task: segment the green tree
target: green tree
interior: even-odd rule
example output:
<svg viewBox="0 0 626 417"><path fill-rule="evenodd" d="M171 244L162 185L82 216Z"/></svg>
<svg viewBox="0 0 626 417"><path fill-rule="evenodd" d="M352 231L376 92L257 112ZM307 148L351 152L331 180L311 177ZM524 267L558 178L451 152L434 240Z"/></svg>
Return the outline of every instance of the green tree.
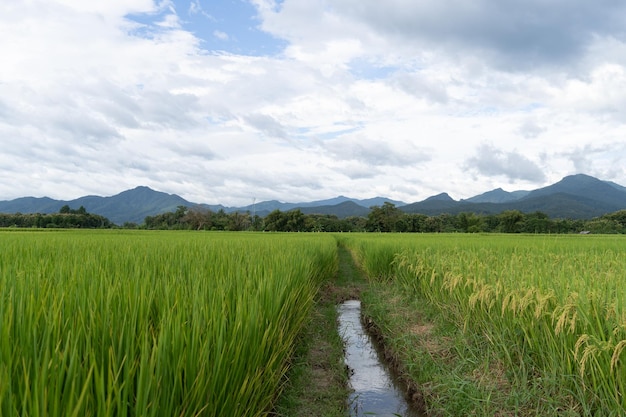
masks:
<svg viewBox="0 0 626 417"><path fill-rule="evenodd" d="M250 216L246 213L242 214L238 212L230 213L227 226L227 230L234 231L240 231L248 229L250 224Z"/></svg>
<svg viewBox="0 0 626 417"><path fill-rule="evenodd" d="M500 223L500 230L505 233L519 233L521 230L521 226L524 219L524 214L518 210L508 210L503 212L499 215Z"/></svg>
<svg viewBox="0 0 626 417"><path fill-rule="evenodd" d="M524 232L529 233L549 233L553 228L553 222L549 219L548 215L540 211L536 211L536 212L525 215L525 221L522 227Z"/></svg>
<svg viewBox="0 0 626 417"><path fill-rule="evenodd" d="M399 227L405 227L398 222L402 219L403 213L392 203L386 202L381 206L372 206L367 220L366 227L368 231L383 232L397 232Z"/></svg>
<svg viewBox="0 0 626 417"><path fill-rule="evenodd" d="M298 209L294 210L291 210L286 213L286 229L283 231L296 232L300 232L305 230L305 217L303 213Z"/></svg>
<svg viewBox="0 0 626 417"><path fill-rule="evenodd" d="M268 214L265 218L265 231L284 231L287 220L284 215L284 213L277 209Z"/></svg>
<svg viewBox="0 0 626 417"><path fill-rule="evenodd" d="M483 219L479 216L474 213L470 213L462 212L456 216L457 220L457 226L459 231L467 233L476 233L482 231L482 227Z"/></svg>

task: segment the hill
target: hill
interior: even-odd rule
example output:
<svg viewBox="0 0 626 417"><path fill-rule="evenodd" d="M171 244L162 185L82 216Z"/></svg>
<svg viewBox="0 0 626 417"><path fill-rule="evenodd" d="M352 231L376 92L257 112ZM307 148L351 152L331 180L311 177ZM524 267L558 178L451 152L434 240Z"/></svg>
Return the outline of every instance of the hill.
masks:
<svg viewBox="0 0 626 417"><path fill-rule="evenodd" d="M540 211L553 218L588 219L626 208L626 188L583 174L578 174L565 177L560 181L552 185L535 190L510 193L497 189L466 200L457 201L446 198L440 198L441 194L419 202L406 205L400 209L408 213L419 213L429 215L436 215L444 213L455 214L463 212L471 212L479 214L497 214L507 210L517 210L527 213Z"/></svg>
<svg viewBox="0 0 626 417"><path fill-rule="evenodd" d="M243 207L228 207L221 205L212 205L190 202L177 195L157 191L145 186L139 186L110 197L86 196L71 200L56 200L46 197L39 198L31 197L24 197L8 201L0 201L0 213L40 213L45 214L58 212L62 206L67 205L72 209L76 209L82 206L90 213L102 215L115 224L122 225L127 222L142 224L145 217L174 211L180 206L214 211L223 210L228 213L237 212L245 212L254 213L262 217L275 210L287 211L297 209L301 209L304 213L327 214L332 214L342 218L352 216L367 216L370 207L374 205L382 205L386 200L401 207L405 203L380 197L362 200L340 196L334 199L316 201L305 203L285 203L274 200L261 202Z"/></svg>
<svg viewBox="0 0 626 417"><path fill-rule="evenodd" d="M527 195L530 191L523 191L523 190L511 192L504 191L501 187L490 191L461 201L476 203L505 203L514 201L519 199Z"/></svg>
<svg viewBox="0 0 626 417"><path fill-rule="evenodd" d="M261 202L242 207L229 207L190 202L175 194L168 194L142 186L108 197L86 196L70 201L56 200L46 197L23 197L8 201L0 201L0 213L56 213L64 204L76 209L83 205L88 212L101 215L119 225L129 222L141 224L146 217L176 210L180 205L190 208L199 207L213 211L223 210L228 213L237 212L254 213L262 217L275 210L287 211L297 209L306 214L322 214L335 215L341 218L352 216L367 216L372 206L381 206L388 201L407 213L419 213L432 216L444 213L455 214L466 212L481 214L497 214L507 210L517 210L527 213L540 211L553 218L588 219L626 208L626 187L582 174L566 176L560 181L549 186L530 191L518 191L508 192L499 188L465 200L456 201L446 193L437 194L422 201L409 204L380 197L362 200L341 196L331 199L297 203L285 203L274 200Z"/></svg>
<svg viewBox="0 0 626 417"><path fill-rule="evenodd" d="M306 207L298 208L305 214L335 215L339 218L343 218L355 216L360 217L367 217L371 209L362 206L352 201L346 201L335 205L331 205L311 207Z"/></svg>
<svg viewBox="0 0 626 417"><path fill-rule="evenodd" d="M62 206L69 205L73 210L82 206L90 213L102 215L114 223L120 225L126 222L142 223L146 216L175 211L178 206L192 206L193 204L176 195L156 191L144 186L140 186L109 197L87 196L68 201L51 199L47 197L39 198L28 197L7 201L0 201L0 213L40 213L45 214L58 212Z"/></svg>

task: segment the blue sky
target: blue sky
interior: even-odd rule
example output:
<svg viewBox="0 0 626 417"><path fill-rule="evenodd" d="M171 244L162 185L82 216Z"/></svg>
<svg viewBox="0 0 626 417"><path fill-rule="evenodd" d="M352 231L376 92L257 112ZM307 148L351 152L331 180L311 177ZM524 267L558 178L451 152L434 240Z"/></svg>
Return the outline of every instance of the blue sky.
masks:
<svg viewBox="0 0 626 417"><path fill-rule="evenodd" d="M626 3L609 0L526 0L443 0L436 2L424 0L98 0L17 0L0 4L0 200L31 196L70 199L89 194L112 195L141 184L203 203L234 205L273 199L291 202L309 201L343 195L359 198L383 196L411 203L445 191L458 200L500 187L509 191L542 187L571 174L583 173L626 185Z"/></svg>
<svg viewBox="0 0 626 417"><path fill-rule="evenodd" d="M234 54L253 55L278 55L285 46L285 42L260 29L260 21L257 13L257 9L251 2L238 0L209 1L205 0L178 0L167 4L155 13L137 13L129 15L128 18L154 29L163 18L174 10L178 16L181 28L191 33L200 40L200 47L208 52L212 53L221 51Z"/></svg>

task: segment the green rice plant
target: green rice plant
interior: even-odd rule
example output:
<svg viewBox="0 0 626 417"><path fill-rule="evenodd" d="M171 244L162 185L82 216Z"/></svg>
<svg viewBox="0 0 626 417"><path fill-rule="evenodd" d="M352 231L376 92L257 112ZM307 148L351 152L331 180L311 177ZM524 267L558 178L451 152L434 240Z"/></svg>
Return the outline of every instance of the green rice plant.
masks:
<svg viewBox="0 0 626 417"><path fill-rule="evenodd" d="M315 294L323 280L336 270L336 241L330 236L321 235L112 231L11 232L0 232L0 415L5 416L161 416L258 416L270 414L274 400L280 392L296 338L308 316Z"/></svg>

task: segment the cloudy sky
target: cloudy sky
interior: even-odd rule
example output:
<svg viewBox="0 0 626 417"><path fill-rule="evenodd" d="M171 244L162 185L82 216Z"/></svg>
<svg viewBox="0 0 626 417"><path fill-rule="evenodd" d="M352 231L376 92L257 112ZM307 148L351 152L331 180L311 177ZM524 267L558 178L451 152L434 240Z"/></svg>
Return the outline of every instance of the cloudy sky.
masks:
<svg viewBox="0 0 626 417"><path fill-rule="evenodd" d="M626 1L620 0L94 0L17 0L0 2L0 201L28 195L69 200L88 194L107 196L142 185L202 203L236 205L273 199L294 203L345 195L357 198L383 196L412 203L444 191L459 200L499 187L509 191L547 186L570 174L583 173L626 185Z"/></svg>

